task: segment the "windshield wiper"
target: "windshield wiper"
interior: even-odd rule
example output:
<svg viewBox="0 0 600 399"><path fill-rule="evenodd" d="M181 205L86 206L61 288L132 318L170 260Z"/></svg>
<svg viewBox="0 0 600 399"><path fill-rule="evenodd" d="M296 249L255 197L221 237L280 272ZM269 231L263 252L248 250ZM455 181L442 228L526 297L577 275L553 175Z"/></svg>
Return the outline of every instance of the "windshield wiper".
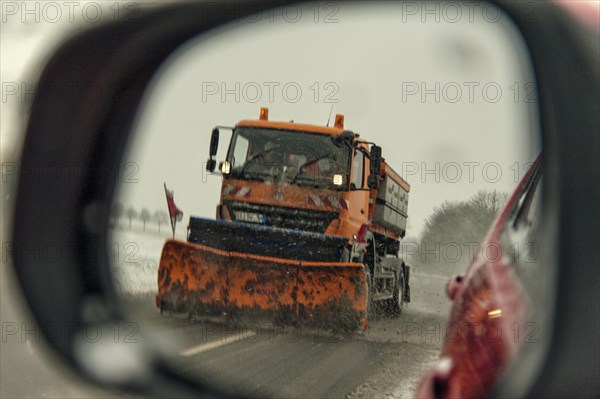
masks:
<svg viewBox="0 0 600 399"><path fill-rule="evenodd" d="M244 177L244 173L249 165L259 158L263 157L266 154L274 150L274 148L271 148L257 153L248 158L240 171L240 177Z"/></svg>
<svg viewBox="0 0 600 399"><path fill-rule="evenodd" d="M335 159L335 155L331 153L327 153L318 158L314 158L305 162L301 165L298 168L298 170L294 176L287 184L293 184L299 176L302 169L315 163L319 161L324 159L329 158Z"/></svg>

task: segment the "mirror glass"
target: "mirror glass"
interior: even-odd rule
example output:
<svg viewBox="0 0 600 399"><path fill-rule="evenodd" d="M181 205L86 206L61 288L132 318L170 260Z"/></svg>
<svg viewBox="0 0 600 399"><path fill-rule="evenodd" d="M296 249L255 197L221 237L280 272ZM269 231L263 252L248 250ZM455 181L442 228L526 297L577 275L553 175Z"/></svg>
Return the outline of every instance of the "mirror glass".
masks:
<svg viewBox="0 0 600 399"><path fill-rule="evenodd" d="M524 45L509 18L494 6L482 2L381 3L347 4L320 2L285 7L245 17L186 44L171 57L154 80L139 111L112 209L110 239L113 280L133 322L170 356L183 375L251 396L304 397L412 397L422 373L439 358L451 305L445 293L449 276L463 274L492 221L540 151L535 83ZM378 191L368 191L370 145L381 146L383 159ZM206 171L212 130L217 126L237 127L233 132L221 127L214 175ZM355 133L331 140L346 130ZM361 187L348 189L355 180Z"/></svg>

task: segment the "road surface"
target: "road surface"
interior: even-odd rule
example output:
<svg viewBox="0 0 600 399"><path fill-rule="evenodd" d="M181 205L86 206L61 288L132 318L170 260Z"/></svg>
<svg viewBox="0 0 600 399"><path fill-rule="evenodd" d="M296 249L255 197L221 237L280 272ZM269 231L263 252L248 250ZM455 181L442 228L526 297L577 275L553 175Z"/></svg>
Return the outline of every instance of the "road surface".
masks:
<svg viewBox="0 0 600 399"><path fill-rule="evenodd" d="M233 394L240 392L253 397L274 396L288 398L379 398L411 398L421 373L438 357L444 336L444 323L449 311L449 303L444 293L446 277L416 274L411 277L412 303L405 308L401 316L392 319L378 314L370 322L370 327L366 334L349 336L334 335L321 331L305 331L293 328L275 328L262 324L240 327L195 321L158 314L151 296L127 298L133 320L148 339L165 343L165 351L172 354L173 361L183 375L208 383L216 383L223 386L226 393Z"/></svg>
<svg viewBox="0 0 600 399"><path fill-rule="evenodd" d="M203 323L163 316L156 311L153 295L126 296L125 302L131 307L130 319L136 330L121 329L120 340L133 332L133 339L158 341L169 347L168 351L182 374L202 381L221 384L225 391L231 393L239 389L247 395L304 398L408 398L412 396L420 375L438 356L443 340L443 326L449 311L449 303L444 294L445 277L413 273L411 277L412 302L398 318L376 317L370 321L370 327L366 334L340 337L313 331L299 331L295 329L245 328L234 329L213 323ZM28 316L8 262L2 262L2 320L3 330L1 356L0 398L17 397L132 397L131 394L100 389L83 382L76 375L50 354L34 323Z"/></svg>

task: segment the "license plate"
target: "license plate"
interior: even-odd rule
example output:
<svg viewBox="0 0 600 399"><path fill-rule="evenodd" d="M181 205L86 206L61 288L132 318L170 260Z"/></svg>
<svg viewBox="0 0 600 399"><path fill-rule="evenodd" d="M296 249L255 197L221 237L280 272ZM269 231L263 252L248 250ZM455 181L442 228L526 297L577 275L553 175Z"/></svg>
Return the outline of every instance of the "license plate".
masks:
<svg viewBox="0 0 600 399"><path fill-rule="evenodd" d="M236 213L235 211L236 219L239 221L254 223L259 223L264 224L266 220L266 216L261 214L248 212L238 211Z"/></svg>

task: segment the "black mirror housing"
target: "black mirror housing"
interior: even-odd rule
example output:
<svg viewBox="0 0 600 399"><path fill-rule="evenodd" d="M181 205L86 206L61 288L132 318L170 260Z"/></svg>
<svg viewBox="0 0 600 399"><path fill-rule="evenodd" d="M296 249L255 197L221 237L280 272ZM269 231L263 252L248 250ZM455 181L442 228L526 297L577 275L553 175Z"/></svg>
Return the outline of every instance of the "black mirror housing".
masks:
<svg viewBox="0 0 600 399"><path fill-rule="evenodd" d="M212 131L210 144L209 149L209 158L206 165L206 171L213 173L216 167L216 160L212 157L215 157L217 153L219 141L219 128L215 127Z"/></svg>
<svg viewBox="0 0 600 399"><path fill-rule="evenodd" d="M371 174L378 175L382 174L381 173L381 162L383 161L382 154L382 148L376 145L372 145L371 147L370 154L369 159L370 157L370 170Z"/></svg>
<svg viewBox="0 0 600 399"><path fill-rule="evenodd" d="M213 173L216 167L216 160L211 158L208 159L206 166L206 171Z"/></svg>
<svg viewBox="0 0 600 399"><path fill-rule="evenodd" d="M368 177L367 184L370 189L377 189L379 185L379 178L381 174L381 162L383 161L382 154L382 148L376 145L372 145L369 156L370 162L370 174Z"/></svg>
<svg viewBox="0 0 600 399"><path fill-rule="evenodd" d="M369 189L378 189L379 184L379 180L378 175L371 174L370 176L369 174L367 181L367 185Z"/></svg>
<svg viewBox="0 0 600 399"><path fill-rule="evenodd" d="M50 347L75 370L92 381L116 386L124 380L104 380L75 346L74 336L85 336L84 326L94 322L109 326L125 317L115 305L107 248L108 209L114 196L117 173L146 87L168 56L188 40L253 12L271 9L275 3L258 1L255 7L244 7L226 2L207 19L205 4L181 3L144 11L126 24L121 21L97 27L73 37L52 58L42 72L31 108L19 171L12 237L14 269L41 336L56 337L56 326L75 326L76 332L48 340ZM591 278L597 271L597 254L592 249L600 239L592 214L600 200L598 186L590 183L599 179L598 119L595 113L599 93L597 32L577 24L553 2L535 2L535 15L523 11L523 3L499 1L519 30L527 46L536 77L544 150L544 168L551 172L546 175L543 197L546 222L540 229L540 242L561 245L544 245L540 256L557 289L564 293L559 300L547 304L550 322L539 327L550 336L548 345L528 345L491 396L505 397L596 396L598 391L598 313L599 279ZM142 378L134 372L126 386L149 396L199 397L222 394L209 386L181 375L157 353L148 357L151 348L144 348L139 358L153 373ZM34 179L26 172L57 163L81 165L82 178L73 179L71 174L61 174L55 179ZM85 96L75 104L70 103L71 96L41 95L53 87L94 87L101 96ZM77 247L59 262L50 262L45 256L21 256L31 253L31 248L72 248ZM372 157L371 171L380 171L382 158ZM215 155L219 140L215 138L215 152L206 167L216 167ZM116 52L128 55L115 62ZM588 328L581 328L582 319Z"/></svg>
<svg viewBox="0 0 600 399"><path fill-rule="evenodd" d="M212 131L210 144L209 155L212 159L217 153L219 142L219 128L214 128Z"/></svg>

